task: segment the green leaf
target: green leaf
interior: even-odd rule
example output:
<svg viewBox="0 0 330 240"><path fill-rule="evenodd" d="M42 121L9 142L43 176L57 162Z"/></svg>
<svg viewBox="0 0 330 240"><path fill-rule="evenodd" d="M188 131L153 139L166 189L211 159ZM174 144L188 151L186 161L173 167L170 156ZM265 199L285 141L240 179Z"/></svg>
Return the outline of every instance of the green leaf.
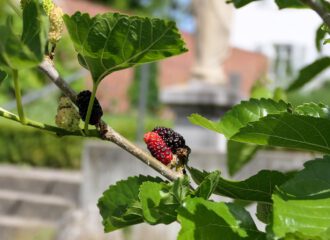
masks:
<svg viewBox="0 0 330 240"><path fill-rule="evenodd" d="M300 88L310 81L320 73L326 69L330 66L330 57L322 57L324 58L317 59L317 60L301 69L298 76L290 85L287 90L287 91L291 91L296 90Z"/></svg>
<svg viewBox="0 0 330 240"><path fill-rule="evenodd" d="M37 60L37 61L41 62L44 58L44 53L48 36L49 22L48 17L45 13L43 8L38 0L32 0L27 2L23 10L23 31L21 39L24 44L31 50Z"/></svg>
<svg viewBox="0 0 330 240"><path fill-rule="evenodd" d="M267 203L258 203L257 205L257 209L256 216L260 221L266 224L267 224L271 223L272 211L272 205Z"/></svg>
<svg viewBox="0 0 330 240"><path fill-rule="evenodd" d="M237 142L229 140L227 143L227 165L229 172L230 175L234 175L236 173L245 165L250 161L251 161L260 147L260 146L252 144Z"/></svg>
<svg viewBox="0 0 330 240"><path fill-rule="evenodd" d="M135 66L144 63L155 61L186 52L187 50L178 30L173 21L166 21L154 18L145 18L134 16L129 16L116 13L111 13L99 14L91 18L87 13L83 14L78 12L71 16L65 15L64 20L79 57L81 65L90 71L94 82L98 83L107 75L115 71Z"/></svg>
<svg viewBox="0 0 330 240"><path fill-rule="evenodd" d="M260 85L253 86L251 90L250 97L256 99L269 98L273 98L273 93L267 86L263 85L260 84Z"/></svg>
<svg viewBox="0 0 330 240"><path fill-rule="evenodd" d="M252 2L259 1L261 0L227 0L227 3L233 3L236 8L240 8Z"/></svg>
<svg viewBox="0 0 330 240"><path fill-rule="evenodd" d="M225 114L219 122L214 122L198 115L193 114L188 118L193 124L216 131L224 134L228 138L229 138L236 134L239 130L241 128L245 126L251 122L257 121L261 118L266 116L269 114L274 114L283 112L287 112L290 105L282 101L277 102L271 99L251 99L248 101L243 101L239 104L235 106Z"/></svg>
<svg viewBox="0 0 330 240"><path fill-rule="evenodd" d="M278 192L272 196L274 202L273 207L274 211L273 218L273 231L277 237L285 237L285 239L313 239L317 240L324 239L330 240L330 176L329 172L330 166L330 156L326 156L322 159L317 159L304 163L304 169L297 173L290 179L278 188Z"/></svg>
<svg viewBox="0 0 330 240"><path fill-rule="evenodd" d="M274 114L283 112L287 112L290 105L282 101L277 102L271 99L261 99L259 100L255 99L251 99L248 101L243 101L238 105L235 106L224 115L219 123L221 129L226 138L230 138L238 132L240 128L245 126L249 123L257 121L261 118L266 116L270 114Z"/></svg>
<svg viewBox="0 0 330 240"><path fill-rule="evenodd" d="M261 145L275 146L323 152L330 153L330 121L328 111L328 107L324 105L318 105L311 103L302 105L297 107L295 114L292 114L292 106L282 101L276 102L270 99L262 99L260 100L252 99L246 102L242 102L235 106L222 117L221 121L217 122L213 122L209 120L201 121L192 121L201 126L205 127L205 121L208 121L208 126L212 125L217 131L222 133L230 140Z"/></svg>
<svg viewBox="0 0 330 240"><path fill-rule="evenodd" d="M11 23L8 22L7 26L0 26L0 31L2 35L0 39L0 64L8 67L12 69L19 69L30 68L35 66L40 62L36 58L31 50L25 45L21 41L19 37L15 35L11 26Z"/></svg>
<svg viewBox="0 0 330 240"><path fill-rule="evenodd" d="M172 189L172 193L175 198L176 198L179 203L184 203L182 202L186 199L187 195L191 193L190 188L190 179L186 176L183 178L179 178L178 180L174 181Z"/></svg>
<svg viewBox="0 0 330 240"><path fill-rule="evenodd" d="M164 182L160 183L154 182L145 182L141 185L140 190L139 196L141 203L144 220L151 224L158 224L160 223L169 224L177 220L177 210L178 208L186 197L189 191L189 182L183 179L178 179L173 183L169 184Z"/></svg>
<svg viewBox="0 0 330 240"><path fill-rule="evenodd" d="M252 201L271 203L271 196L276 187L284 183L288 178L287 176L280 172L267 170L262 170L255 175L245 180L241 181L231 181L220 177L219 181L215 190L214 193L220 195L235 199L237 200ZM188 169L194 181L199 185L209 173L205 171L202 172L197 169L190 167Z"/></svg>
<svg viewBox="0 0 330 240"><path fill-rule="evenodd" d="M243 143L228 140L227 144L227 165L230 175L233 175L241 169L245 165L252 160L254 156L261 147L253 144ZM262 79L257 81L255 85L253 86L251 94L253 98L261 99L267 97L272 98L276 101L285 100L286 96L282 88L275 88L274 93L268 89L265 85L266 85L266 80Z"/></svg>
<svg viewBox="0 0 330 240"><path fill-rule="evenodd" d="M221 127L220 126L218 122L216 122L209 120L206 118L198 114L191 114L188 118L189 121L193 124L203 127L212 131L213 131L217 132L222 133Z"/></svg>
<svg viewBox="0 0 330 240"><path fill-rule="evenodd" d="M12 20L9 18L6 26L0 26L1 37L0 40L0 63L10 68L18 70L34 67L38 65L43 60L48 31L48 19L43 10L38 0L32 0L27 2L23 12L23 29L22 38L15 34L12 28Z"/></svg>
<svg viewBox="0 0 330 240"><path fill-rule="evenodd" d="M215 190L218 184L220 177L220 173L219 171L215 171L213 172L212 172L204 178L202 182L201 182L196 190L195 194L198 198L199 197L203 198L207 200L212 194Z"/></svg>
<svg viewBox="0 0 330 240"><path fill-rule="evenodd" d="M284 237L288 233L295 233L297 232L303 234L304 238L300 238L303 239L328 240L330 239L329 231L330 227L330 198L323 199L303 200L285 200L277 195L273 195L273 206L274 211L273 218L273 231L277 237Z"/></svg>
<svg viewBox="0 0 330 240"><path fill-rule="evenodd" d="M330 116L330 114L329 107L323 104L309 103L305 103L303 104L298 106L294 109L294 113L296 114L314 117L319 118L329 118Z"/></svg>
<svg viewBox="0 0 330 240"><path fill-rule="evenodd" d="M304 8L309 7L301 2L303 1L297 0L275 0L276 4L278 5L279 9L290 8Z"/></svg>
<svg viewBox="0 0 330 240"><path fill-rule="evenodd" d="M326 39L325 39L323 43L323 45L329 44L330 42L330 38Z"/></svg>
<svg viewBox="0 0 330 240"><path fill-rule="evenodd" d="M142 184L147 181L159 183L163 180L159 178L155 178L148 176L143 176L141 175L137 177L130 177L126 180L120 181L113 185L109 187L109 189L104 192L102 197L99 199L98 206L101 215L103 219L104 231L109 232L121 228L135 224L142 223L143 219L142 208L139 201L139 189Z"/></svg>
<svg viewBox="0 0 330 240"><path fill-rule="evenodd" d="M282 88L281 87L277 87L276 89L275 87L274 93L273 100L278 101L282 100L286 102L288 98L286 91Z"/></svg>
<svg viewBox="0 0 330 240"><path fill-rule="evenodd" d="M327 36L327 31L325 31L323 26L324 24L322 23L318 28L316 32L315 38L315 42L316 50L317 48L318 52L321 52L322 48L321 48L323 44L323 39L324 41L326 34Z"/></svg>
<svg viewBox="0 0 330 240"><path fill-rule="evenodd" d="M306 235L299 232L294 232L296 233L287 233L284 238L284 240L307 240L305 239L310 240L321 240L320 237L317 236L315 237L306 236ZM326 233L326 234L330 236L330 228ZM329 240L329 238L325 238L328 240Z"/></svg>
<svg viewBox="0 0 330 240"><path fill-rule="evenodd" d="M299 172L292 178L279 187L278 191L281 193L282 198L293 199L313 199L330 198L330 176L329 172L330 168L330 156L324 156L324 158L306 162L304 165L305 168Z"/></svg>
<svg viewBox="0 0 330 240"><path fill-rule="evenodd" d="M8 76L7 72L4 71L0 69L0 86L1 84Z"/></svg>
<svg viewBox="0 0 330 240"><path fill-rule="evenodd" d="M139 196L141 203L143 214L144 219L150 224L156 224L160 223L169 224L176 220L177 215L176 214L176 209L180 206L173 197L170 192L170 187L165 184L152 182L144 182L140 188L140 192Z"/></svg>
<svg viewBox="0 0 330 240"><path fill-rule="evenodd" d="M252 143L262 145L283 147L297 149L316 151L327 153L330 153L330 120L328 119L285 113L282 114L270 115L261 119L257 122L251 123L245 127L241 128L238 133L231 138L231 140L242 142Z"/></svg>
<svg viewBox="0 0 330 240"><path fill-rule="evenodd" d="M247 239L256 240L261 239L265 239L264 233L259 232L248 212L243 208L232 203L218 203L205 200L201 198L189 198L179 210L178 220L181 224L181 229L178 236L178 240L190 240L192 239L207 240L231 239L229 240Z"/></svg>

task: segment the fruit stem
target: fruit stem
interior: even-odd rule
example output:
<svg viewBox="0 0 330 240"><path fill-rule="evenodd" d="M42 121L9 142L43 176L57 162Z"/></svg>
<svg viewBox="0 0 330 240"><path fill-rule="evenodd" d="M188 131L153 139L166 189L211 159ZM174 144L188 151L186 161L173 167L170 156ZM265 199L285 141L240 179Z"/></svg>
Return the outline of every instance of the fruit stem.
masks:
<svg viewBox="0 0 330 240"><path fill-rule="evenodd" d="M13 74L14 86L16 99L17 109L20 120L20 122L24 125L26 124L26 120L24 115L24 111L23 109L21 93L18 77L18 72L17 70L13 70Z"/></svg>
<svg viewBox="0 0 330 240"><path fill-rule="evenodd" d="M90 119L91 116L94 103L94 101L98 84L93 83L93 87L91 96L89 102L87 111L85 120L84 129L85 132L88 136L88 127Z"/></svg>

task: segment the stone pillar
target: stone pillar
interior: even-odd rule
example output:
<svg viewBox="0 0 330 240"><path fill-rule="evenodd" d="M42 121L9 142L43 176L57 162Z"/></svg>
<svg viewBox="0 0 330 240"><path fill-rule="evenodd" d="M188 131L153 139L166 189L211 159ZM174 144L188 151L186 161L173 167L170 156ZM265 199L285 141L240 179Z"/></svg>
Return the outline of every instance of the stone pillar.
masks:
<svg viewBox="0 0 330 240"><path fill-rule="evenodd" d="M226 77L223 70L220 66L226 58L228 53L230 28L232 17L232 6L223 0L193 0L193 8L196 19L197 26L196 33L196 54L195 65L192 72L192 79L204 81L208 83L225 85L226 81Z"/></svg>

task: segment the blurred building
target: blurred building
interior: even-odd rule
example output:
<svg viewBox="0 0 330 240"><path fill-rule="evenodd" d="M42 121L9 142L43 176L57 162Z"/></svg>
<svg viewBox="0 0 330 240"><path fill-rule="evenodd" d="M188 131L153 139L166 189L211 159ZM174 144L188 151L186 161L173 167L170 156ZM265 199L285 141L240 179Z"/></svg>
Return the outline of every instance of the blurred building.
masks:
<svg viewBox="0 0 330 240"><path fill-rule="evenodd" d="M303 9L287 9L279 10L274 0L265 0L255 2L235 11L234 23L232 29L231 42L233 46L251 51L256 51L266 55L270 63L270 75L273 80L277 80L279 85L287 85L289 80L294 76L286 76L284 72L286 67L275 65L280 61L284 64L289 64L288 68L294 73L303 66L312 62L321 54L317 52L315 45L315 37L316 29L321 25L321 19L314 11ZM323 48L324 53L329 50Z"/></svg>
<svg viewBox="0 0 330 240"><path fill-rule="evenodd" d="M266 54L269 57L274 58L275 52L273 46L275 44L279 44L290 45L294 48L298 48L302 50L299 57L302 62L307 62L313 60L318 55L315 46L314 38L316 29L321 24L321 20L317 14L311 10L287 9L279 10L274 1L272 0L264 0L262 1L257 1L235 11L234 23L232 29L232 36L231 41L234 46L253 51L259 51Z"/></svg>

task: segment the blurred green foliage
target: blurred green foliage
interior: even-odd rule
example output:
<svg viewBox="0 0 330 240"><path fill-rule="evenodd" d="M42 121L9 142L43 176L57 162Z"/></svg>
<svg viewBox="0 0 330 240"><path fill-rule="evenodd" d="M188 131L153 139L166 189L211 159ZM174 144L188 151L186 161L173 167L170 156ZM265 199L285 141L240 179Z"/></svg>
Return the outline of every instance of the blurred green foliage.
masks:
<svg viewBox="0 0 330 240"><path fill-rule="evenodd" d="M60 138L31 128L21 126L3 119L1 119L0 122L1 133L0 138L0 143L2 147L0 149L0 162L5 163L24 164L34 166L44 166L56 168L78 168L80 165L80 157L82 146L82 139L75 137L64 137Z"/></svg>
<svg viewBox="0 0 330 240"><path fill-rule="evenodd" d="M303 90L295 91L288 93L288 101L294 105L295 106L299 105L305 102L309 102L322 103L328 105L330 105L330 100L329 96L330 90L330 81L326 81L319 87L312 90L308 90L308 91Z"/></svg>
<svg viewBox="0 0 330 240"><path fill-rule="evenodd" d="M150 63L148 68L149 74L148 84L147 99L147 109L152 112L153 112L157 111L160 105L159 97L158 76L158 64L156 63ZM132 107L138 107L140 91L140 86L142 78L141 77L141 72L143 68L143 66L139 66L135 68L134 75L134 80L130 86L128 90L128 94L130 102Z"/></svg>

